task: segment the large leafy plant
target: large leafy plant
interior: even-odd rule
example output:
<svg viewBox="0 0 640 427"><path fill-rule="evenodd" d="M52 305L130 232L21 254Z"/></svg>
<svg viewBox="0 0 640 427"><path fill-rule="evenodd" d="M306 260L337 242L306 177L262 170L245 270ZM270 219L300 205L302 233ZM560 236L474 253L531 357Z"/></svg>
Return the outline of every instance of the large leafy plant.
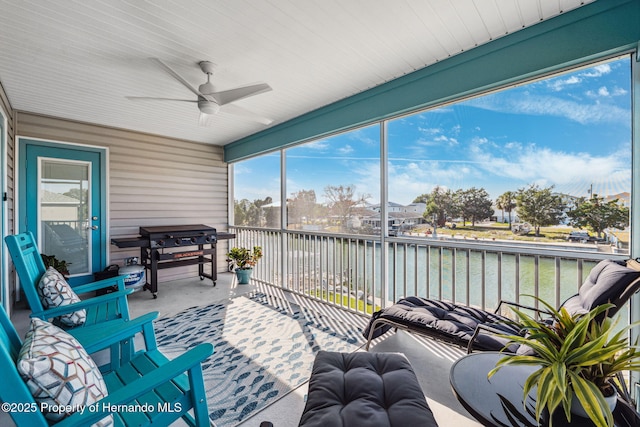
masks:
<svg viewBox="0 0 640 427"><path fill-rule="evenodd" d="M58 260L55 255L49 255L41 254L41 257L46 268L51 267L55 269L65 277L69 277L69 270L68 268L70 263L69 263L64 260Z"/></svg>
<svg viewBox="0 0 640 427"><path fill-rule="evenodd" d="M626 337L628 329L639 325L636 323L617 329L617 322L606 316L605 312L613 306L612 304L601 305L584 314L570 314L563 307L558 311L544 301L540 300L552 314L551 322L541 322L514 307L513 309L527 333L522 336L502 335L510 340L507 346L513 344L525 345L533 349L534 355L518 355L506 356L500 360L489 374L489 378L502 367L508 365L535 365L540 367L529 376L524 385L524 399L536 386L536 418L539 419L545 407L550 415L561 406L568 421L571 419L571 405L574 395L597 427L613 427L613 415L604 397L616 392L613 386L616 375L623 371L640 369L640 353L637 346L629 346Z"/></svg>
<svg viewBox="0 0 640 427"><path fill-rule="evenodd" d="M239 269L247 269L251 268L256 265L257 261L262 258L263 255L261 246L254 246L252 250L242 247L233 247L227 255L229 259L233 261Z"/></svg>

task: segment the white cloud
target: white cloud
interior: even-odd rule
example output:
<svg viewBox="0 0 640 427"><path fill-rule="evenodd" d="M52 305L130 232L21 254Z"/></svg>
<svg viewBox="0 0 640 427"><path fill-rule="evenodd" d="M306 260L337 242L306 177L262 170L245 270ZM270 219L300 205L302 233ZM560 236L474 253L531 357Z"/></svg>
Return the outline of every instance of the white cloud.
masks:
<svg viewBox="0 0 640 427"><path fill-rule="evenodd" d="M418 129L421 132L427 135L435 135L440 134L444 131L440 128L426 128L419 126Z"/></svg>
<svg viewBox="0 0 640 427"><path fill-rule="evenodd" d="M555 78L547 81L547 87L553 91L562 91L565 87L582 83L587 79L596 78L608 74L612 71L610 64L600 64L591 68L586 71L571 75L565 78L561 77Z"/></svg>
<svg viewBox="0 0 640 427"><path fill-rule="evenodd" d="M624 96L628 94L627 90L616 86L611 89L604 87L599 88L597 92L590 90L586 92L587 96L592 98L603 97L609 98L619 96Z"/></svg>
<svg viewBox="0 0 640 427"><path fill-rule="evenodd" d="M318 150L322 151L327 150L330 146L326 139L322 139L314 141L307 143L306 143L301 147L308 148L314 150Z"/></svg>
<svg viewBox="0 0 640 427"><path fill-rule="evenodd" d="M458 124L451 129L451 134L455 136L447 136L442 128L427 128L419 127L418 129L424 136L413 142L417 145L422 146L441 146L445 145L450 146L457 146L459 143L455 135L459 135L461 128Z"/></svg>
<svg viewBox="0 0 640 427"><path fill-rule="evenodd" d="M407 204L413 201L418 195L428 193L437 185L454 190L473 186L486 188L494 198L502 192L509 190L513 191L532 183L545 187L553 185L555 190L582 196L591 183L601 194L612 194L616 192L600 190L600 188L627 188L630 177L629 157L620 153L628 152L628 146L619 152L599 156L588 153L574 153L559 151L546 147L539 147L534 144L525 145L517 141L512 141L500 146L488 139L477 137L466 151L470 156L465 159L460 158L453 160L417 160L417 158L390 158L388 169L389 199L398 203ZM371 202L378 202L380 195L371 193L372 188L377 191L380 181L379 162L362 160L348 164L357 195L372 194ZM318 190L319 198L323 191Z"/></svg>
<svg viewBox="0 0 640 427"><path fill-rule="evenodd" d="M555 151L547 147L540 148L534 145L529 145L519 150L502 150L498 156L484 149L483 145L475 145L470 151L473 155L474 161L487 172L496 176L528 183L544 183L544 185L567 185L582 182L603 182L609 180L622 179L630 176L630 165L627 157L616 152L603 156L598 156L587 153L572 153Z"/></svg>
<svg viewBox="0 0 640 427"><path fill-rule="evenodd" d="M563 90L566 86L578 84L582 82L582 79L576 76L571 76L565 79L559 78L548 81L547 86L553 91L559 91Z"/></svg>
<svg viewBox="0 0 640 427"><path fill-rule="evenodd" d="M238 162L234 164L233 168L234 174L239 175L248 174L252 173L252 169L250 168L246 162Z"/></svg>
<svg viewBox="0 0 640 427"><path fill-rule="evenodd" d="M582 76L590 78L593 77L599 77L603 75L608 74L612 71L611 66L611 65L607 63L605 64L600 64L596 66L589 69L590 70L582 73L581 74Z"/></svg>
<svg viewBox="0 0 640 427"><path fill-rule="evenodd" d="M612 95L615 96L622 96L627 94L628 92L626 89L618 87L615 87L612 92Z"/></svg>
<svg viewBox="0 0 640 427"><path fill-rule="evenodd" d="M336 150L338 154L345 155L350 154L355 151L354 150L353 147L347 144L347 145L344 146Z"/></svg>
<svg viewBox="0 0 640 427"><path fill-rule="evenodd" d="M522 150L522 144L519 142L508 142L505 144L505 148L508 150Z"/></svg>
<svg viewBox="0 0 640 427"><path fill-rule="evenodd" d="M362 142L366 144L378 144L378 139L376 138L371 138L371 137L367 135L367 129L360 129L353 131L352 131L347 134L351 140Z"/></svg>
<svg viewBox="0 0 640 427"><path fill-rule="evenodd" d="M246 199L250 201L259 200L263 200L267 197L270 197L274 200L279 199L280 189L280 182L279 178L272 178L274 179L269 179L258 182L252 181L256 185L252 185L248 182L243 182L242 185L236 185L236 194L233 196L237 199Z"/></svg>
<svg viewBox="0 0 640 427"><path fill-rule="evenodd" d="M542 116L550 116L563 117L582 124L593 123L624 123L628 125L629 112L617 106L596 103L590 104L549 96L529 95L505 96L490 95L468 101L468 105L492 111L516 114L526 114Z"/></svg>
<svg viewBox="0 0 640 427"><path fill-rule="evenodd" d="M467 161L463 160L452 161L448 160L431 160L413 161L409 159L390 159L390 164L388 169L389 199L395 202L405 204L411 203L417 196L431 192L435 186L454 189L471 187L481 176L481 172Z"/></svg>

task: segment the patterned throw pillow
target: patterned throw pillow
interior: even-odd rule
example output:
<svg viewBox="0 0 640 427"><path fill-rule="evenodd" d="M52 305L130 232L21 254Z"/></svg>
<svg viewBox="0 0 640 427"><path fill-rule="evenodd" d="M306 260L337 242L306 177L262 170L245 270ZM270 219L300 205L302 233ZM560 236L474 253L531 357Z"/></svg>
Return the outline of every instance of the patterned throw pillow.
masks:
<svg viewBox="0 0 640 427"><path fill-rule="evenodd" d="M49 308L67 305L81 301L60 273L52 267L49 267L43 275L38 284L38 290L44 309ZM82 309L77 311L59 316L56 320L60 322L63 326L71 327L80 326L84 324L86 320L86 310Z"/></svg>
<svg viewBox="0 0 640 427"><path fill-rule="evenodd" d="M31 322L18 358L17 368L38 405L42 408L45 418L55 422L69 416L72 412L46 412L45 408L53 408L57 406L70 405L75 408L86 408L107 396L108 392L101 373L86 351L77 340L65 331L50 323L34 318ZM109 415L93 425L103 427L113 426L113 416Z"/></svg>

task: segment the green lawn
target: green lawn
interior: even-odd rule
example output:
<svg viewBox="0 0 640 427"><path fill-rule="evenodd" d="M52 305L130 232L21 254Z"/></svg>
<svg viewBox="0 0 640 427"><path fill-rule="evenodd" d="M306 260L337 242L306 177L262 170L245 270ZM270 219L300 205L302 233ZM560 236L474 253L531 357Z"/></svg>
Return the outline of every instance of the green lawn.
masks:
<svg viewBox="0 0 640 427"><path fill-rule="evenodd" d="M469 223L462 225L458 222L455 228L438 228L436 231L439 236L454 236L458 238L475 239L490 239L509 240L528 241L566 243L570 232L577 230L570 227L541 227L540 236L536 237L533 230L526 235L521 236L513 233L509 228L509 224L503 223L494 223L477 225L473 226ZM420 225L412 232L421 234L432 228L430 225ZM623 247L628 244L628 233L621 232L618 236Z"/></svg>
<svg viewBox="0 0 640 427"><path fill-rule="evenodd" d="M321 290L312 291L313 295L325 301L331 302L335 304L369 314L380 309L380 307L367 304L361 300L357 300L353 295L347 294L338 294Z"/></svg>

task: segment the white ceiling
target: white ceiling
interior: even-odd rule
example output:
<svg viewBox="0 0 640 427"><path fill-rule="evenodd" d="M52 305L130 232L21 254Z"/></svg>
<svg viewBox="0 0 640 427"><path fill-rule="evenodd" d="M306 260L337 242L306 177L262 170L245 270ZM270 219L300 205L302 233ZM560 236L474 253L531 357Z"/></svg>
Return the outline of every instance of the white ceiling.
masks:
<svg viewBox="0 0 640 427"><path fill-rule="evenodd" d="M196 87L207 79L196 64L204 59L219 64L213 82L219 90L256 82L267 82L274 90L239 101L237 105L274 120L273 125L378 85L595 0L169 0L9 0L0 2L0 80L14 109L213 144L222 145L264 129L265 125L228 115L216 115L207 127L198 124L199 113L196 104L166 101L131 101L126 96L178 98L196 97L149 58L160 58Z"/></svg>

